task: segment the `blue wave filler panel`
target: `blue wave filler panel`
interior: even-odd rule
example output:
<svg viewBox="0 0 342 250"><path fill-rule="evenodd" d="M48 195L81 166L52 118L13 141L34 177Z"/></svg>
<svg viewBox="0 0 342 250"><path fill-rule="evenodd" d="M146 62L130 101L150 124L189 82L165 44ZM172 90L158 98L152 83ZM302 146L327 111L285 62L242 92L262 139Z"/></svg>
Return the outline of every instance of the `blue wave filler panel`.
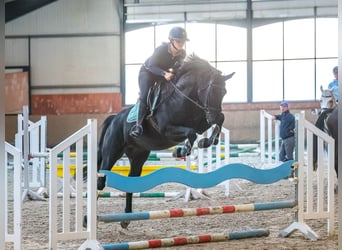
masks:
<svg viewBox="0 0 342 250"><path fill-rule="evenodd" d="M209 188L217 185L225 180L234 179L244 179L259 184L270 184L289 177L293 171L292 166L295 161L291 160L283 163L275 168L263 170L264 169L257 169L241 163L228 164L214 171L207 173L195 173L182 169L172 167L160 169L155 171L150 174L140 177L126 177L110 171L99 171L106 175L107 186L120 190L120 191L134 193L143 192L165 183L180 183L193 188Z"/></svg>

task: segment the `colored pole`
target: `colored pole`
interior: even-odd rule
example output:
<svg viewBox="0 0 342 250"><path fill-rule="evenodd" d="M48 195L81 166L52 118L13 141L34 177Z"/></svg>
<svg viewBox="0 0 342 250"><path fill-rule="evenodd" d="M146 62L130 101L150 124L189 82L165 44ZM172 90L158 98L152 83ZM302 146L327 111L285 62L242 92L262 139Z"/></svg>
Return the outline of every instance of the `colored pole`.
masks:
<svg viewBox="0 0 342 250"><path fill-rule="evenodd" d="M255 230L233 232L226 234L208 234L196 236L182 237L169 238L163 239L158 239L142 241L111 244L106 244L101 246L106 250L116 250L141 249L163 247L176 246L190 244L195 244L213 242L242 239L256 237L261 237L269 235L269 230L265 229L253 229Z"/></svg>
<svg viewBox="0 0 342 250"><path fill-rule="evenodd" d="M231 205L201 208L196 208L176 209L155 211L139 212L130 213L126 213L106 214L98 216L98 220L106 223L115 222L125 221L143 220L158 219L169 218L186 217L195 216L210 215L231 213L240 212L246 212L266 210L280 209L287 208L292 208L296 205L296 201L280 201L278 202L273 202L257 203L238 205Z"/></svg>

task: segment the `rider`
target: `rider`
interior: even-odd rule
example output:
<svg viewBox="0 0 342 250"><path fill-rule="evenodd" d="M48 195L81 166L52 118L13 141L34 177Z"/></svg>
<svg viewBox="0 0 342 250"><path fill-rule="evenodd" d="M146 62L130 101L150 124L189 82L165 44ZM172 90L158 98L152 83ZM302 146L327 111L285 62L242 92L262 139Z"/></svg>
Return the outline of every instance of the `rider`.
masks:
<svg viewBox="0 0 342 250"><path fill-rule="evenodd" d="M328 84L328 89L333 91L333 93L335 97L336 102L338 102L338 74L338 66L336 66L333 68L333 72L335 79L333 81Z"/></svg>
<svg viewBox="0 0 342 250"><path fill-rule="evenodd" d="M139 73L139 85L140 91L139 104L139 108L137 122L132 128L129 135L137 137L141 136L143 132L142 123L147 112L147 97L150 87L156 82L165 79L169 81L173 78L174 74L174 70L182 64L186 55L186 52L184 48L185 42L189 40L186 32L184 28L178 27L173 27L169 33L169 43L164 43L155 49L151 57L148 58L142 66Z"/></svg>

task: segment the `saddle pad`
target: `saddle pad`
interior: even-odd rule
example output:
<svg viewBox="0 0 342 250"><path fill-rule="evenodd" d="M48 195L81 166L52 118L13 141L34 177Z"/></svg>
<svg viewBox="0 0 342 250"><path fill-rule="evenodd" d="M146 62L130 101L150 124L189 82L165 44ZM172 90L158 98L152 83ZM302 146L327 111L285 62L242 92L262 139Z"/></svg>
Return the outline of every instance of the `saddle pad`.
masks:
<svg viewBox="0 0 342 250"><path fill-rule="evenodd" d="M127 117L127 121L126 119L127 123L129 123L136 122L137 120L138 113L139 109L139 103L138 103L134 105L130 111Z"/></svg>

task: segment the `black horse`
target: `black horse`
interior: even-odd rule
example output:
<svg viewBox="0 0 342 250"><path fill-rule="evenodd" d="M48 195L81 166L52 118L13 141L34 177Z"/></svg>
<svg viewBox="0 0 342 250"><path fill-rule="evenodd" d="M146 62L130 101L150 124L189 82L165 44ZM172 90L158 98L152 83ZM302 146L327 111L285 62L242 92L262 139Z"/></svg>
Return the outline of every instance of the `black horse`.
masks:
<svg viewBox="0 0 342 250"><path fill-rule="evenodd" d="M316 127L327 133L334 138L335 142L335 149L334 147L335 155L335 165L334 165L337 176L338 174L338 110L336 102L333 94L331 90L325 90L321 87L322 96L320 102L321 108L321 112L315 124ZM314 168L316 171L317 167L317 136L314 136L313 147L313 160Z"/></svg>
<svg viewBox="0 0 342 250"><path fill-rule="evenodd" d="M228 75L224 75L218 70L213 67L206 61L194 55L187 57L183 64L178 70L173 81L160 83L159 95L152 95L150 102L154 103L151 107L151 113L142 124L144 133L139 137L133 137L128 134L135 121L129 121L132 114L132 110L135 106L123 110L116 115L108 116L103 124L102 132L100 137L98 151L98 171L103 170L110 170L117 160L119 160L124 154L128 157L130 164L130 169L129 176L136 177L141 175L143 165L147 159L152 150L162 150L178 144L185 141L184 146L178 152L178 156L190 155L193 144L197 137L196 133L201 134L214 125L213 133L209 138L205 138L198 143L198 147L208 147L213 144L217 144L224 118L222 111L222 102L223 98L226 93L225 85L225 81L231 78L234 73ZM126 205L125 212L132 212L132 193L126 193ZM98 190L102 190L105 186L105 178L99 178L97 186ZM125 228L129 225L129 221L125 221L120 224ZM155 101L155 96L159 96L159 100Z"/></svg>

